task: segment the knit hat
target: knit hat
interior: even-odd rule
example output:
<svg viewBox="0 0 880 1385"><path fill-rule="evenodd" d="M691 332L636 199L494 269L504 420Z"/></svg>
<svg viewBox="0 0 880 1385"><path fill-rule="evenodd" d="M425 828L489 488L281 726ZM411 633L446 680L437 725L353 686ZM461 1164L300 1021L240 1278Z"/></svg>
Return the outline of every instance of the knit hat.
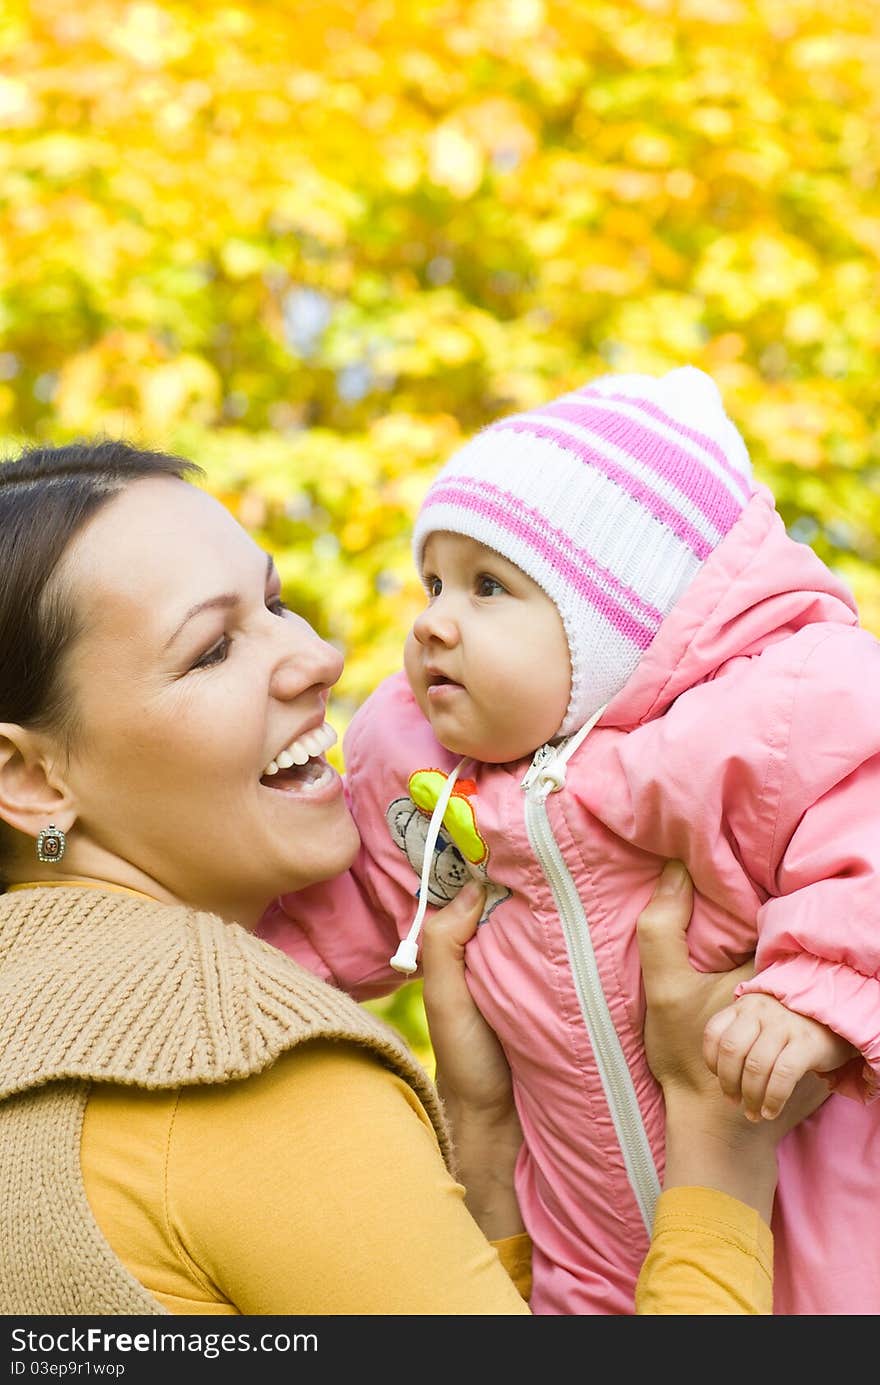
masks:
<svg viewBox="0 0 880 1385"><path fill-rule="evenodd" d="M523 570L557 604L568 640L572 672L571 698L559 734L571 735L624 686L667 615L742 512L754 488L750 461L743 439L726 414L716 384L699 369L684 366L661 376L610 374L538 408L494 421L454 453L428 490L416 520L412 547L419 570L425 543L431 532L449 531L484 543Z"/></svg>

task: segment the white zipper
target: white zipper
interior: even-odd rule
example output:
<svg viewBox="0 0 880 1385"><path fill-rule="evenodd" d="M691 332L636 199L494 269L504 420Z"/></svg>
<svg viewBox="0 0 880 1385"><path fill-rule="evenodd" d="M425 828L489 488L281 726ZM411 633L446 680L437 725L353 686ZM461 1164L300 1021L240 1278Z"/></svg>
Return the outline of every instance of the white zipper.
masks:
<svg viewBox="0 0 880 1385"><path fill-rule="evenodd" d="M546 798L565 784L565 763L600 716L603 708L578 734L559 747L541 746L521 784L525 792L525 820L530 843L552 891L562 926L578 999L633 1192L647 1230L651 1234L660 1184L629 1069L609 1010L599 974L586 914L576 887L553 834L546 807Z"/></svg>

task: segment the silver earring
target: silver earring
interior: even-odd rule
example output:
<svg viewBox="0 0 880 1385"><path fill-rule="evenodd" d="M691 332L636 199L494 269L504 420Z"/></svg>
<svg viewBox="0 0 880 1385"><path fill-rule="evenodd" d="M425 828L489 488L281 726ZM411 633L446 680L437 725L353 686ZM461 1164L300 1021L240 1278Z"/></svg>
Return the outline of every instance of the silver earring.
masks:
<svg viewBox="0 0 880 1385"><path fill-rule="evenodd" d="M36 840L36 855L39 862L58 863L64 855L66 848L66 836L63 830L55 827L54 823L50 823L48 827L40 831Z"/></svg>

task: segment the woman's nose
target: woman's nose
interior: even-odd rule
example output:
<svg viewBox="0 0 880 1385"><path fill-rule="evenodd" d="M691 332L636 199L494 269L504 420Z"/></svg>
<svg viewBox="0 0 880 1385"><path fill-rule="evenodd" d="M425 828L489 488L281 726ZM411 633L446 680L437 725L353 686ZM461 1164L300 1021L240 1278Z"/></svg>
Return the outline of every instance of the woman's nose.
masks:
<svg viewBox="0 0 880 1385"><path fill-rule="evenodd" d="M286 616L284 622L286 640L273 672L272 691L276 697L292 698L309 689L318 686L330 688L337 682L343 672L344 662L342 654L332 645L320 637L306 622L295 616Z"/></svg>
<svg viewBox="0 0 880 1385"><path fill-rule="evenodd" d="M450 613L448 605L439 598L435 598L416 618L412 628L414 637L423 646L435 640L449 647L458 642L458 626Z"/></svg>

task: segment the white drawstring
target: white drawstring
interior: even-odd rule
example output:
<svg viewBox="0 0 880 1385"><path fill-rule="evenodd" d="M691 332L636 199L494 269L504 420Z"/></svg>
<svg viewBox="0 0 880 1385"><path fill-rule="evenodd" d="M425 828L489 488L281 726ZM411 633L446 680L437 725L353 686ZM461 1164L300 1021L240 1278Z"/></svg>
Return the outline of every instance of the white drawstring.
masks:
<svg viewBox="0 0 880 1385"><path fill-rule="evenodd" d="M460 770L469 761L466 757L461 759L446 779L432 814L426 839L420 884L418 908L407 935L401 942L389 964L396 970L405 974L413 974L417 968L418 937L424 918L428 902L430 878L434 849L448 803Z"/></svg>
<svg viewBox="0 0 880 1385"><path fill-rule="evenodd" d="M556 753L550 757L546 764L542 764L537 777L541 786L543 799L551 792L556 792L564 786L566 779L566 764L604 713L608 704L603 704L582 727L559 746Z"/></svg>
<svg viewBox="0 0 880 1385"><path fill-rule="evenodd" d="M418 969L418 939L428 903L429 885L434 849L446 809L459 772L469 760L462 758L447 778L432 814L426 839L421 875L418 907L408 933L389 962L396 971L410 975ZM566 776L566 764L604 712L606 706L602 706L583 726L552 753L545 762L541 762L538 772L542 797L563 787ZM524 782L524 787L529 787L533 781L532 777L537 766L532 769ZM537 755L552 749L548 746L541 748Z"/></svg>

